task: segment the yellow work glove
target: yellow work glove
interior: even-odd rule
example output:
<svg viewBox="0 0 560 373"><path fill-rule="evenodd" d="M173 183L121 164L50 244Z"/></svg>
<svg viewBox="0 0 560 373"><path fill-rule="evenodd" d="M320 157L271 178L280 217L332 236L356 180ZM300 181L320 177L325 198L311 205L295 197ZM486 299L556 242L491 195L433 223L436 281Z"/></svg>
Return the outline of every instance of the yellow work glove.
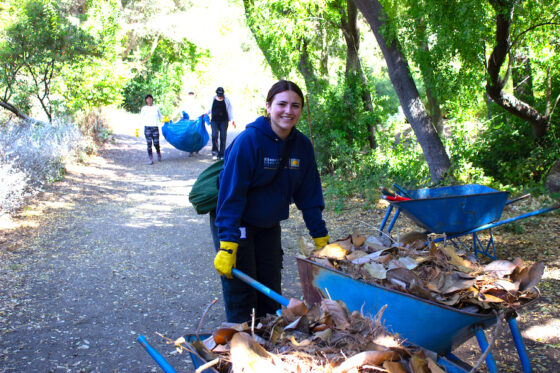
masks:
<svg viewBox="0 0 560 373"><path fill-rule="evenodd" d="M329 235L326 235L328 236L313 238L313 240L314 242L317 250L322 248L326 245L328 244L329 239Z"/></svg>
<svg viewBox="0 0 560 373"><path fill-rule="evenodd" d="M225 275L228 279L232 279L232 270L236 265L236 255L238 247L238 243L224 241L220 241L220 248L214 259L214 265L217 271L221 275Z"/></svg>

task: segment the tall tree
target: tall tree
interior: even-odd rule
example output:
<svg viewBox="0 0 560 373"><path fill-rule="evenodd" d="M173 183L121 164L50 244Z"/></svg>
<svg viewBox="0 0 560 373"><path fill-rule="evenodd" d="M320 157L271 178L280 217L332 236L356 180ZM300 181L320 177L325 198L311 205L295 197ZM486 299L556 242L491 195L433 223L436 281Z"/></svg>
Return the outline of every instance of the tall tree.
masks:
<svg viewBox="0 0 560 373"><path fill-rule="evenodd" d="M406 58L402 53L397 38L387 34L388 26L385 21L387 17L381 4L376 0L353 0L357 7L362 13L370 25L385 59L387 64L389 76L392 82L404 112L418 140L429 167L430 175L433 182L439 182L446 173L450 166L450 160L441 141L421 100L415 83L413 79Z"/></svg>

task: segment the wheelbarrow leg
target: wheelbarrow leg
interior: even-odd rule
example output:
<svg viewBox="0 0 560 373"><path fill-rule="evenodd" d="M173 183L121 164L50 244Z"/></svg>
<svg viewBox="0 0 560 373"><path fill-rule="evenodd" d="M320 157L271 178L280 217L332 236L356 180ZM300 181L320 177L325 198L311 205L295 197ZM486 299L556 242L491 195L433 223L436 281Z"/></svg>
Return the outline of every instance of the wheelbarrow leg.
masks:
<svg viewBox="0 0 560 373"><path fill-rule="evenodd" d="M474 253L477 258L479 253L493 260L497 260L493 236L492 228L489 229L490 237L485 249L484 246L478 237L477 233L475 232L472 233L472 237L473 243ZM490 248L492 248L492 252L490 252Z"/></svg>
<svg viewBox="0 0 560 373"><path fill-rule="evenodd" d="M379 236L382 236L382 233L388 219L391 213L393 208L392 204L390 204L386 212L379 228Z"/></svg>
<svg viewBox="0 0 560 373"><path fill-rule="evenodd" d="M509 325L513 340L517 350L524 373L528 373L532 371L529 358L526 352L525 347L522 340L522 337L519 331L516 320L517 312L513 312L506 315L506 319Z"/></svg>
<svg viewBox="0 0 560 373"><path fill-rule="evenodd" d="M394 215L391 221L387 230L387 233L390 233L400 213L400 208L397 207Z"/></svg>
<svg viewBox="0 0 560 373"><path fill-rule="evenodd" d="M483 329L479 326L475 326L475 335L481 349L482 353L484 353L488 347L488 343L485 335ZM486 357L485 361L488 369L490 373L496 373L498 372L496 363L492 353L490 351Z"/></svg>

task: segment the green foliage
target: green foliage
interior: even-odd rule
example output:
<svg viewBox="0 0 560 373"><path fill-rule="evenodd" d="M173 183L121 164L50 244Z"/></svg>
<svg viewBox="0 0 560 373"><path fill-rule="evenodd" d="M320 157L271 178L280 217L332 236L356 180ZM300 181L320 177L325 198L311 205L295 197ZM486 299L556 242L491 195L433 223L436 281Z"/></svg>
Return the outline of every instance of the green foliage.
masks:
<svg viewBox="0 0 560 373"><path fill-rule="evenodd" d="M87 55L78 57L70 64L66 64L61 71L61 82L57 87L57 91L61 98L59 112L75 113L80 110L86 112L94 108L122 102L121 90L127 80L127 67L120 58L120 28L119 23L120 11L117 0L109 1L90 1L87 13L81 15L83 29L94 37L100 51L100 56Z"/></svg>
<svg viewBox="0 0 560 373"><path fill-rule="evenodd" d="M2 80L0 84L5 90L3 100L7 101L14 95L21 103L21 97L30 94L36 97L50 121L54 109L51 102L51 93L57 77L64 63L70 63L79 56L99 54L92 36L77 27L64 17L59 6L56 1L47 1L27 0L21 4L17 11L14 21L5 28L5 39L0 45L0 57L8 63L9 68L2 75Z"/></svg>
<svg viewBox="0 0 560 373"><path fill-rule="evenodd" d="M53 0L47 1L28 0L21 3L10 2L14 15L7 21L3 31L6 37L0 43L0 60L7 68L0 73L0 88L3 88L3 102L9 102L23 112L29 114L32 106L32 97L37 100L50 120L55 113L61 115L74 113L79 110L88 110L95 106L117 102L121 100L119 92L124 80L123 74L116 71L118 52L119 10L117 1L91 0L84 4L84 12L75 17L70 15L68 9L62 9L62 3Z"/></svg>
<svg viewBox="0 0 560 373"><path fill-rule="evenodd" d="M124 101L123 105L126 110L137 113L144 104L144 98L146 94L152 94L156 103L164 114L170 115L178 104L182 86L182 78L187 67L193 70L200 59L207 56L207 52L199 50L195 45L184 39L180 43L169 39L156 40L157 46L152 52L149 48L153 45L154 40L145 40L139 52L139 56L147 56L145 63L134 70L134 76L127 83L123 89Z"/></svg>
<svg viewBox="0 0 560 373"><path fill-rule="evenodd" d="M531 187L543 182L552 164L560 158L560 134L557 125L553 125L550 130L551 134L548 138L540 143L536 143L531 135L531 128L526 122L503 115L495 118L485 131L481 133L477 141L472 148L472 163L484 169L487 174L502 183L514 185Z"/></svg>
<svg viewBox="0 0 560 373"><path fill-rule="evenodd" d="M367 123L381 123L388 113L384 110L383 99L374 99L375 104L373 113L366 111L363 106L361 95L362 89L369 89L362 86L358 77L351 75L347 76L340 74L338 84L330 86L322 92L318 102L312 102L310 106L311 116L315 124L313 130L318 161L328 173L336 169L343 168L345 164L353 163L352 159L355 155L368 146L368 138Z"/></svg>

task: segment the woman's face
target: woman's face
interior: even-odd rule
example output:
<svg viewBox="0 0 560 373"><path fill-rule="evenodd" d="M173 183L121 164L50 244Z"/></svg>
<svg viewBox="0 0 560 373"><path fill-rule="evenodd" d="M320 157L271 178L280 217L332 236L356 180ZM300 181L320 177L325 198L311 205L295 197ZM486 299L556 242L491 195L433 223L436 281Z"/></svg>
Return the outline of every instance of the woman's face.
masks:
<svg viewBox="0 0 560 373"><path fill-rule="evenodd" d="M301 115L302 105L302 101L298 94L293 91L284 91L274 95L272 102L266 102L266 110L269 115L272 129L282 140L286 139L290 133L292 128L298 123Z"/></svg>

